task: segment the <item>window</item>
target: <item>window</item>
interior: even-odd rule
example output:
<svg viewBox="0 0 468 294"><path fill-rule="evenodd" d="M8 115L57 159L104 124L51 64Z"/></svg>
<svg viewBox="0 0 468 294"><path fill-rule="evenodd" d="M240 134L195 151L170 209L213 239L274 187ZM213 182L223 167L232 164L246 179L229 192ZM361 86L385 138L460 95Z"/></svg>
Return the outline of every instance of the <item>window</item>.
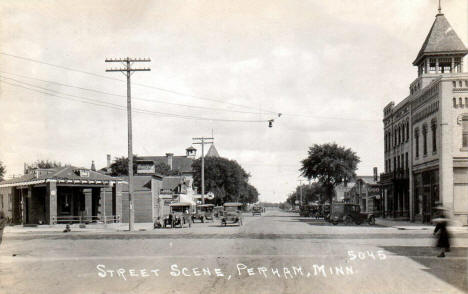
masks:
<svg viewBox="0 0 468 294"><path fill-rule="evenodd" d="M402 143L401 142L401 127L399 127L398 130L398 144Z"/></svg>
<svg viewBox="0 0 468 294"><path fill-rule="evenodd" d="M436 59L434 58L430 58L429 63L429 73L436 73Z"/></svg>
<svg viewBox="0 0 468 294"><path fill-rule="evenodd" d="M462 58L458 57L454 59L454 72L460 73L461 71L461 59Z"/></svg>
<svg viewBox="0 0 468 294"><path fill-rule="evenodd" d="M417 128L415 131L415 155L417 159L419 156L419 131Z"/></svg>
<svg viewBox="0 0 468 294"><path fill-rule="evenodd" d="M462 108L463 106L462 98L460 96L459 98L459 107Z"/></svg>
<svg viewBox="0 0 468 294"><path fill-rule="evenodd" d="M465 97L465 107L467 107L468 109L468 97Z"/></svg>
<svg viewBox="0 0 468 294"><path fill-rule="evenodd" d="M456 81L453 81L452 83L454 88L456 88Z"/></svg>
<svg viewBox="0 0 468 294"><path fill-rule="evenodd" d="M468 148L468 116L464 116L462 122L463 133L462 134L462 145L464 148Z"/></svg>
<svg viewBox="0 0 468 294"><path fill-rule="evenodd" d="M427 127L428 126L424 125L422 130L423 140L423 154L426 155L427 155Z"/></svg>
<svg viewBox="0 0 468 294"><path fill-rule="evenodd" d="M457 106L456 98L453 98L453 107L456 108Z"/></svg>
<svg viewBox="0 0 468 294"><path fill-rule="evenodd" d="M409 139L409 122L406 122L406 131L407 129L406 137L406 141L410 140Z"/></svg>
<svg viewBox="0 0 468 294"><path fill-rule="evenodd" d="M451 58L439 58L439 68L441 73L450 73L452 70L452 62Z"/></svg>
<svg viewBox="0 0 468 294"><path fill-rule="evenodd" d="M4 207L3 200L3 196L4 195L0 194L0 208L3 209Z"/></svg>
<svg viewBox="0 0 468 294"><path fill-rule="evenodd" d="M437 139L436 135L437 125L435 120L434 119L431 123L432 137L432 149L433 153L436 153L437 151Z"/></svg>
<svg viewBox="0 0 468 294"><path fill-rule="evenodd" d="M405 155L405 167L407 171L409 168L408 156L408 152L406 152Z"/></svg>

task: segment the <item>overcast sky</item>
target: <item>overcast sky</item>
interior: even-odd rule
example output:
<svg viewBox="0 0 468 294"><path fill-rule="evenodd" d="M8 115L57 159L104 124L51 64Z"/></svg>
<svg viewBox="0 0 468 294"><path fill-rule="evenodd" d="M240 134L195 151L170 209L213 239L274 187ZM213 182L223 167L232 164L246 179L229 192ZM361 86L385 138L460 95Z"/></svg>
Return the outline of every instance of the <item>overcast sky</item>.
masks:
<svg viewBox="0 0 468 294"><path fill-rule="evenodd" d="M215 135L215 145L221 156L237 160L251 175L251 183L259 190L262 201L283 201L298 183L300 163L307 155L308 147L316 143L336 142L354 150L361 159L358 175L371 175L374 165L383 170L383 148L382 109L391 100L398 102L409 94L408 85L416 78L417 70L412 64L435 18L438 0L344 0L278 1L274 0L150 1L58 1L2 0L0 4L0 52L118 79L125 79L121 73L105 73L105 57L151 57L151 72L137 72L132 77L133 106L153 113L134 113L134 153L138 155L163 155L168 152L182 156L194 137ZM0 159L7 167L8 176L23 173L23 163L45 158L88 168L95 161L98 168L105 167L107 153L115 157L127 154L126 112L118 109L95 105L95 100L125 106L126 98L66 87L58 83L126 96L126 83L49 66L0 54ZM442 0L443 11L454 29L467 44L467 0ZM234 122L186 119L154 114L158 112L214 119L241 120ZM48 89L60 93L59 97L44 94ZM198 108L160 103L167 102L203 107ZM275 118L274 127L268 128L266 120ZM272 113L284 113L279 119ZM182 94L158 90L156 88L174 91ZM30 85L42 87L32 91ZM80 96L94 104L85 103ZM154 87L141 87L137 83ZM43 82L32 78L55 82Z"/></svg>

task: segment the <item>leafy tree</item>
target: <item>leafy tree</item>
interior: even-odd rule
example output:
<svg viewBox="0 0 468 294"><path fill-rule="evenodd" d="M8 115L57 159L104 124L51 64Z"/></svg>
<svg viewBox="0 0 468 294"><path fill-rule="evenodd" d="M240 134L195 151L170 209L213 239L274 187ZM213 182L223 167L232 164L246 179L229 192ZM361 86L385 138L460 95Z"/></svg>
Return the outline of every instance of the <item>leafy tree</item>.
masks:
<svg viewBox="0 0 468 294"><path fill-rule="evenodd" d="M177 169L175 169L171 170L170 166L167 164L163 162L158 162L156 163L155 164L155 173L165 176L174 176L181 175L181 172Z"/></svg>
<svg viewBox="0 0 468 294"><path fill-rule="evenodd" d="M62 163L60 162L45 160L36 160L34 163L28 164L25 165L25 173L28 174L36 169L47 169L51 168L62 167Z"/></svg>
<svg viewBox="0 0 468 294"><path fill-rule="evenodd" d="M123 156L121 157L117 157L114 162L110 165L111 173L112 176L128 176L128 157ZM136 162L137 156L135 154L133 157L133 173L135 174L137 169L137 165Z"/></svg>
<svg viewBox="0 0 468 294"><path fill-rule="evenodd" d="M220 157L207 157L205 160L205 193L209 191L213 192L215 196L214 203L220 205L226 202L237 201L245 203L253 203L258 201L258 191L248 181L250 175L235 161ZM194 185L197 187L201 187L201 159L198 159L193 162L192 167L194 171ZM201 192L201 188L198 188L199 192Z"/></svg>
<svg viewBox="0 0 468 294"><path fill-rule="evenodd" d="M324 200L323 194L324 195L326 195L326 190L322 184L318 182L315 182L310 185L305 184L301 186L296 186L296 190L292 193L290 197L294 199L294 203L296 199L300 201L301 197L301 188L302 186L302 199L304 203L319 201L323 202Z"/></svg>
<svg viewBox="0 0 468 294"><path fill-rule="evenodd" d="M3 181L4 177L6 173L6 168L4 164L0 161L0 181Z"/></svg>
<svg viewBox="0 0 468 294"><path fill-rule="evenodd" d="M303 176L307 177L309 179L315 179L322 184L329 202L331 203L334 193L334 187L345 180L354 178L357 165L360 161L359 157L351 149L339 146L335 143L327 143L321 145L315 144L309 148L308 157L302 161L302 166L300 170Z"/></svg>

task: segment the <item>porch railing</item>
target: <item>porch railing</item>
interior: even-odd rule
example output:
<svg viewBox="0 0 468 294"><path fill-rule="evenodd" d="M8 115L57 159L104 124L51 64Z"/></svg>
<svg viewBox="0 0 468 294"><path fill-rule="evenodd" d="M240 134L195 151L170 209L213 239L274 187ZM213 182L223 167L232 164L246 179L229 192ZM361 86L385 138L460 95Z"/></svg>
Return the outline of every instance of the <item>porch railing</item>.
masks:
<svg viewBox="0 0 468 294"><path fill-rule="evenodd" d="M120 215L113 215L109 216L53 216L52 219L52 224L71 224L75 223L77 224L90 223L120 223Z"/></svg>

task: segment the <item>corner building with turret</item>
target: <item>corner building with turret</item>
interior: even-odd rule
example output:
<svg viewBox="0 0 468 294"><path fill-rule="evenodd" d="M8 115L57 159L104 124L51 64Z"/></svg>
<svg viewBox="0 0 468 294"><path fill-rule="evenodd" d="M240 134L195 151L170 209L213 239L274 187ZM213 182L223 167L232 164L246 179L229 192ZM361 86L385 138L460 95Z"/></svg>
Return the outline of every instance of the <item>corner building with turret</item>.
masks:
<svg viewBox="0 0 468 294"><path fill-rule="evenodd" d="M413 64L418 68L418 76L410 85L410 95L396 105L392 102L385 106L383 113L384 135L385 173L381 173L380 182L382 184L384 217L428 223L435 217L434 208L439 205L446 207L453 220L464 225L468 224L468 74L464 69L463 59L468 52L468 50L440 10Z"/></svg>

